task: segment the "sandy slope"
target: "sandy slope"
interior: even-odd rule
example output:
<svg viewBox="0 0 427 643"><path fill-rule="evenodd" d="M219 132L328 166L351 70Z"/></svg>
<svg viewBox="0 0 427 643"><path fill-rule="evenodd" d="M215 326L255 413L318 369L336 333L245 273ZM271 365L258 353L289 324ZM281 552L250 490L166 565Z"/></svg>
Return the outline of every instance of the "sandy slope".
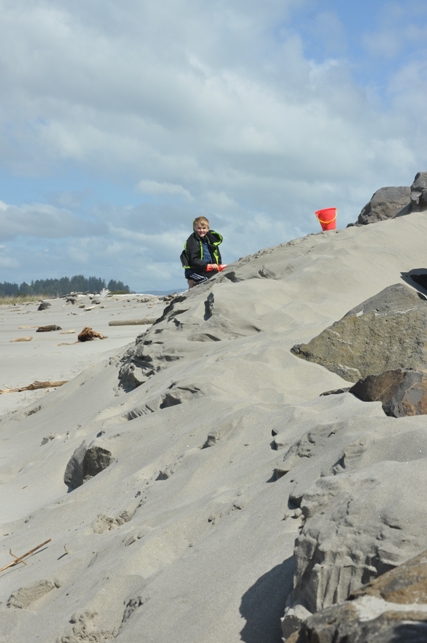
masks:
<svg viewBox="0 0 427 643"><path fill-rule="evenodd" d="M123 326L112 341L112 329L100 323L104 313L93 311L69 319L70 327L78 329L77 318L110 337L90 346L55 346L52 337L19 345L9 343L18 319L16 311L2 310L5 330L2 342L10 361L1 378L11 387L46 377L63 377L89 366L66 385L37 399L25 398L30 406L6 407L0 425L1 566L10 562L9 548L18 555L51 537L53 542L21 565L0 574L0 631L5 641L124 641L195 643L216 642L279 643L280 621L293 581L293 546L304 524L289 499L311 493L318 503L317 480L329 480L343 450L367 432L381 440L390 427L391 434L423 430L421 418L386 419L379 403L364 404L348 394L319 398L320 392L346 385L338 376L290 354L291 345L307 341L360 302L401 279L401 272L425 266L426 216L414 215L365 227L314 235L243 258L210 283L188 292L137 343L136 373L142 385L127 392L119 385L119 370L126 362L125 351L117 351L141 330ZM69 494L62 478L68 461L83 441L109 449L116 461L105 470ZM275 481L273 470L281 466L287 450L300 440L307 442L307 451L290 473ZM354 466L357 474L368 466L378 472L396 458L395 452L372 448L372 457ZM25 587L23 609L7 605L10 595ZM13 365L18 349L29 365L26 373ZM28 326L43 313L19 311ZM419 547L421 537L417 531L406 550ZM42 580L50 581L51 591L42 595ZM68 351L80 351L78 360L70 363ZM281 449L272 449L272 429ZM42 439L53 432L57 436L42 446ZM47 323L60 323L51 312ZM423 446L418 462L425 466ZM118 305L117 314L131 316Z"/></svg>

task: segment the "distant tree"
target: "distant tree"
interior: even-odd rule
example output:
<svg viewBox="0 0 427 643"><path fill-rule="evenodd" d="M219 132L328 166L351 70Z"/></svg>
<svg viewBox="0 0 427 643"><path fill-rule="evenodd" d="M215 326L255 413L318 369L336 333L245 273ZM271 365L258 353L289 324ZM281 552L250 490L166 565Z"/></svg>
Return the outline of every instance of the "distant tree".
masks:
<svg viewBox="0 0 427 643"><path fill-rule="evenodd" d="M25 282L23 282L20 286L19 290L19 294L22 295L26 296L27 295L33 294L31 291L31 286Z"/></svg>
<svg viewBox="0 0 427 643"><path fill-rule="evenodd" d="M19 288L18 284L14 283L4 282L5 283L0 283L0 296L5 297L13 297L18 295L19 293Z"/></svg>
<svg viewBox="0 0 427 643"><path fill-rule="evenodd" d="M33 295L43 297L52 297L63 296L72 292L99 292L106 287L106 283L104 279L92 276L86 279L83 275L76 275L70 278L64 277L57 279L35 280L28 284L24 281L19 287L17 284L8 282L0 283L0 296L7 297L12 297L20 295L24 296ZM121 291L129 293L129 287L125 285L120 281L110 280L107 288L111 291Z"/></svg>
<svg viewBox="0 0 427 643"><path fill-rule="evenodd" d="M115 292L119 291L121 292L128 293L130 292L129 287L123 284L123 282L111 279L108 283L107 289L111 291L111 292Z"/></svg>

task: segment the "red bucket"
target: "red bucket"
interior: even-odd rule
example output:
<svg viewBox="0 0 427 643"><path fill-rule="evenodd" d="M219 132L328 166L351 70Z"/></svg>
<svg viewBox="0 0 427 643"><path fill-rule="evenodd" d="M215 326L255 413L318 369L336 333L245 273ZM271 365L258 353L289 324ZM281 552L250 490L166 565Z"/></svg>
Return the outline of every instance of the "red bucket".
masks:
<svg viewBox="0 0 427 643"><path fill-rule="evenodd" d="M323 230L331 230L336 229L337 208L328 208L316 211L315 214L319 221Z"/></svg>

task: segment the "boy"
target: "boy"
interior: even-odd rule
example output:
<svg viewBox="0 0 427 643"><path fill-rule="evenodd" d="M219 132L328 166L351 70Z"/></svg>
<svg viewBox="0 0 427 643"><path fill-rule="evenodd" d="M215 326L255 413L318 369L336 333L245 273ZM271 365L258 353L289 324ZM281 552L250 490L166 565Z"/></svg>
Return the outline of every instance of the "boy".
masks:
<svg viewBox="0 0 427 643"><path fill-rule="evenodd" d="M213 276L223 269L219 247L223 239L221 235L209 228L209 222L206 217L200 216L195 219L193 223L193 232L184 244L184 250L181 256L181 260L182 264L185 269L185 277L190 288L200 283L206 282L209 278Z"/></svg>

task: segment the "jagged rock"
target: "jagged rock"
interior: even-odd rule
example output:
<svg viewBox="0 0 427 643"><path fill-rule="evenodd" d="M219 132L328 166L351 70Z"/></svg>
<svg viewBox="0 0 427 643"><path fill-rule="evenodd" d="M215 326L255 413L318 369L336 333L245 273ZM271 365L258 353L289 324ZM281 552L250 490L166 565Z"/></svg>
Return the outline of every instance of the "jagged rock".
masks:
<svg viewBox="0 0 427 643"><path fill-rule="evenodd" d="M364 207L359 215L356 223L365 225L388 219L400 214L408 213L411 202L411 187L385 187L381 188L374 193L371 199Z"/></svg>
<svg viewBox="0 0 427 643"><path fill-rule="evenodd" d="M84 482L97 475L109 466L114 460L110 451L99 446L91 446L86 452L84 456L82 466L83 480Z"/></svg>
<svg viewBox="0 0 427 643"><path fill-rule="evenodd" d="M401 417L427 414L427 374L416 370L399 369L391 371L387 371L378 375L371 375L356 383L349 391L364 402L381 401L384 412L389 416L396 417Z"/></svg>
<svg viewBox="0 0 427 643"><path fill-rule="evenodd" d="M385 574L352 594L349 601L328 608L308 618L299 631L286 639L287 643L362 643L373 641L380 643L420 643L427 640L427 550Z"/></svg>
<svg viewBox="0 0 427 643"><path fill-rule="evenodd" d="M402 563L427 546L427 536L422 516L417 514L416 496L425 494L426 482L421 429L417 434L402 436L397 432L394 436L386 435L378 445L359 438L345 448L343 456L333 468L334 475L319 478L311 490L303 495L301 506L305 521L300 534L295 543L296 568L294 578L294 588L289 600L282 627L289 629L295 622L295 615L290 612L291 622L288 622L288 612L300 605L313 614L336 603L345 601L351 593ZM388 461L378 462L381 453L387 452ZM367 465L360 469L362 463Z"/></svg>
<svg viewBox="0 0 427 643"><path fill-rule="evenodd" d="M355 382L368 376L399 368L423 370L427 368L427 356L424 346L424 338L427 331L427 302L424 296L401 284L395 284L385 289L348 312L343 318L325 330L307 344L295 345L290 351L301 358L321 365L348 381Z"/></svg>
<svg viewBox="0 0 427 643"><path fill-rule="evenodd" d="M110 451L94 444L87 448L85 440L76 450L75 450L66 467L64 477L64 481L70 491L80 486L85 482L99 473L109 466L114 460Z"/></svg>
<svg viewBox="0 0 427 643"><path fill-rule="evenodd" d="M411 187L411 201L410 212L419 212L423 211L427 209L427 172L418 172L415 177L414 181Z"/></svg>

